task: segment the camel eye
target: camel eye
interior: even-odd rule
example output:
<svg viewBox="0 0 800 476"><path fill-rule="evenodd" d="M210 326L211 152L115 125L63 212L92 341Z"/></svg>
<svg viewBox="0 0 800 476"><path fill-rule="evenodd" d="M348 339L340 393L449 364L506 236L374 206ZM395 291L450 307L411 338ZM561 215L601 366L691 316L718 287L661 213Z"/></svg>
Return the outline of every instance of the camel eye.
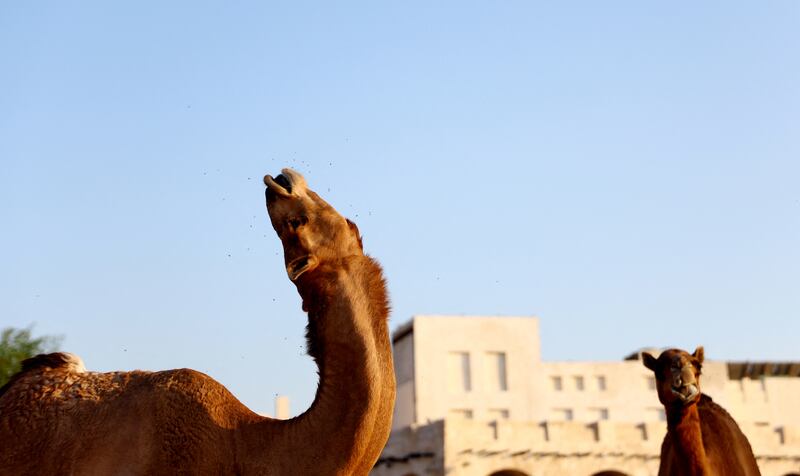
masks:
<svg viewBox="0 0 800 476"><path fill-rule="evenodd" d="M302 226L308 223L308 216L299 216L297 217L293 217L287 220L287 223L290 228L295 231Z"/></svg>

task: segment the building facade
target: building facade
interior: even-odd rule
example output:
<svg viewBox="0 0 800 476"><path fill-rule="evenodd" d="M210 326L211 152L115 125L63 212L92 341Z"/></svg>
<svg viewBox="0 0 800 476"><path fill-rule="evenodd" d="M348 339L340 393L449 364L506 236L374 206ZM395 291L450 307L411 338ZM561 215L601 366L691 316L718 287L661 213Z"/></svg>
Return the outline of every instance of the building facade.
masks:
<svg viewBox="0 0 800 476"><path fill-rule="evenodd" d="M444 475L486 476L561 475L657 475L660 447L666 429L665 414L657 397L653 375L640 362L638 352L618 362L541 362L538 318L530 317L485 317L415 316L410 322L398 328L393 335L397 392L392 436L372 474L377 476ZM704 363L701 389L730 412L751 442L763 474L780 476L800 474L800 362L754 362L734 363L709 360Z"/></svg>

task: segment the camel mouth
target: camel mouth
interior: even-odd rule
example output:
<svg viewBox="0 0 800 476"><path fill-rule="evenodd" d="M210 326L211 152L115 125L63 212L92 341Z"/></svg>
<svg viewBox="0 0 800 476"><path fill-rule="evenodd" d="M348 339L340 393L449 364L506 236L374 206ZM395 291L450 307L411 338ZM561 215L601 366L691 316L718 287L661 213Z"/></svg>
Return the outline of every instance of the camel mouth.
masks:
<svg viewBox="0 0 800 476"><path fill-rule="evenodd" d="M270 174L264 177L264 183L267 187L266 193L273 196L292 197L303 197L308 189L305 179L301 174L289 168L284 168L279 175L273 178Z"/></svg>
<svg viewBox="0 0 800 476"><path fill-rule="evenodd" d="M680 387L673 386L671 390L673 394L680 399L682 403L686 404L690 403L695 400L700 393L696 385L692 384L688 384Z"/></svg>
<svg viewBox="0 0 800 476"><path fill-rule="evenodd" d="M291 261L286 267L287 273L291 281L295 281L303 274L308 271L312 270L318 266L318 259L313 255L305 255L307 256L302 256Z"/></svg>
<svg viewBox="0 0 800 476"><path fill-rule="evenodd" d="M291 196L293 187L290 179L285 174L280 174L274 178L270 175L266 175L264 178L264 183L267 187L266 192L268 196L273 195L271 196L279 195L285 197Z"/></svg>
<svg viewBox="0 0 800 476"><path fill-rule="evenodd" d="M277 184L284 188L290 195L292 191L292 185L289 179L283 174L279 174L274 180Z"/></svg>

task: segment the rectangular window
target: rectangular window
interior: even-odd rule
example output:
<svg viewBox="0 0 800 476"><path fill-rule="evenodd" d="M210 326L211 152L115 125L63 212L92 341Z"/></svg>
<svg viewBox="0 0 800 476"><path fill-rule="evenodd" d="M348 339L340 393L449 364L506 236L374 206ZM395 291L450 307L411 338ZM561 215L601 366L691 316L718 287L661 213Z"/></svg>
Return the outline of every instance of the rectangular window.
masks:
<svg viewBox="0 0 800 476"><path fill-rule="evenodd" d="M506 355L504 352L489 352L486 354L487 378L487 382L490 389L498 391L508 391Z"/></svg>
<svg viewBox="0 0 800 476"><path fill-rule="evenodd" d="M557 421L572 421L574 417L573 410L568 408L556 408L552 410L553 415L553 419Z"/></svg>
<svg viewBox="0 0 800 476"><path fill-rule="evenodd" d="M470 409L450 409L448 413L450 417L457 419L462 419L469 420L473 419L473 411Z"/></svg>
<svg viewBox="0 0 800 476"><path fill-rule="evenodd" d="M575 376L573 377L576 390L580 391L584 391L584 377L582 376Z"/></svg>
<svg viewBox="0 0 800 476"><path fill-rule="evenodd" d="M471 370L469 353L465 352L450 352L448 355L447 369L448 375L448 387L451 392L470 392L472 388L471 385Z"/></svg>
<svg viewBox="0 0 800 476"><path fill-rule="evenodd" d="M609 410L606 408L592 408L589 410L593 413L595 420L599 421L602 420L608 420L609 418Z"/></svg>
<svg viewBox="0 0 800 476"><path fill-rule="evenodd" d="M596 380L597 388L600 391L606 391L607 387L606 377L604 376L596 376Z"/></svg>
<svg viewBox="0 0 800 476"><path fill-rule="evenodd" d="M508 420L510 415L509 410L507 409L489 409L488 412L490 420Z"/></svg>
<svg viewBox="0 0 800 476"><path fill-rule="evenodd" d="M554 390L557 391L562 391L563 387L562 377L558 376L552 376L551 379L552 385Z"/></svg>

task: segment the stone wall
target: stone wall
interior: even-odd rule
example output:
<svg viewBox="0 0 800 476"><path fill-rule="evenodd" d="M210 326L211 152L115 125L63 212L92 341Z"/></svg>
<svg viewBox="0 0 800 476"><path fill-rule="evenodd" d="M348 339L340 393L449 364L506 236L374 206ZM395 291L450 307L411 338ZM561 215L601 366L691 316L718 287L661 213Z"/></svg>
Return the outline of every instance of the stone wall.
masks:
<svg viewBox="0 0 800 476"><path fill-rule="evenodd" d="M612 470L633 476L656 476L658 471L660 448L666 429L664 423L635 424L612 422L581 423L577 422L554 422L536 423L505 421L481 422L457 419L448 419L417 427L408 428L394 432L378 464L371 474L378 476L442 475L487 476L499 471L512 469L531 476L592 475L598 472ZM770 428L758 425L742 425L742 429L749 438L764 476L781 476L800 471L800 428Z"/></svg>

